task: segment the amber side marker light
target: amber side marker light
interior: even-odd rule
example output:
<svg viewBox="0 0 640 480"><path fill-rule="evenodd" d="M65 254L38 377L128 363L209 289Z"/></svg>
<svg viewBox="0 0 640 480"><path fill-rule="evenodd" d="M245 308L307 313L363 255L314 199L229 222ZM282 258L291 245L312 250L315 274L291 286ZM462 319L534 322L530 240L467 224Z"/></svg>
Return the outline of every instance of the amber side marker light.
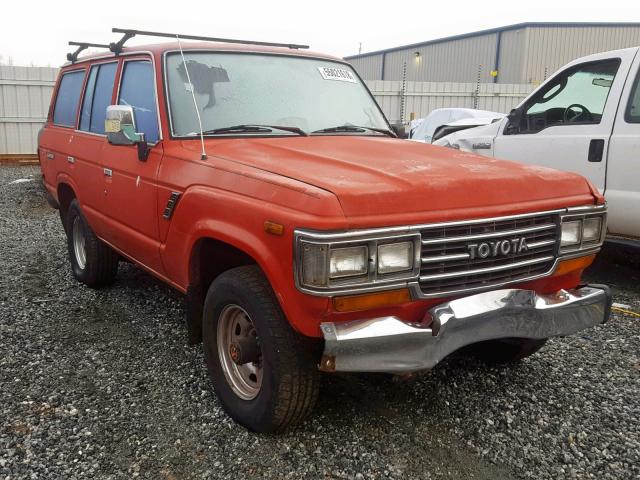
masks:
<svg viewBox="0 0 640 480"><path fill-rule="evenodd" d="M270 234L281 236L284 234L284 225L275 222L269 221L268 220L264 222L264 231Z"/></svg>
<svg viewBox="0 0 640 480"><path fill-rule="evenodd" d="M560 261L553 275L557 276L566 274L572 272L576 270L583 269L587 268L595 259L595 255L591 255L568 260Z"/></svg>
<svg viewBox="0 0 640 480"><path fill-rule="evenodd" d="M409 302L411 301L411 296L408 289L400 289L376 293L337 297L333 297L333 302L334 310L338 312L351 312L391 306Z"/></svg>

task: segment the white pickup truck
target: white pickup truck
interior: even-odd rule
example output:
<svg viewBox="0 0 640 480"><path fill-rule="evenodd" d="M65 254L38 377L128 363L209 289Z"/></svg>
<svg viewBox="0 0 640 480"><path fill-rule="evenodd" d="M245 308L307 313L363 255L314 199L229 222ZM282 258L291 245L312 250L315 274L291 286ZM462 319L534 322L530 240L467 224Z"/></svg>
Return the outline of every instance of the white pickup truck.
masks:
<svg viewBox="0 0 640 480"><path fill-rule="evenodd" d="M447 146L498 158L551 167L584 175L604 194L608 203L608 240L640 246L640 47L595 54L578 59L563 67L534 91L508 116L496 123L455 132L434 142L436 145Z"/></svg>

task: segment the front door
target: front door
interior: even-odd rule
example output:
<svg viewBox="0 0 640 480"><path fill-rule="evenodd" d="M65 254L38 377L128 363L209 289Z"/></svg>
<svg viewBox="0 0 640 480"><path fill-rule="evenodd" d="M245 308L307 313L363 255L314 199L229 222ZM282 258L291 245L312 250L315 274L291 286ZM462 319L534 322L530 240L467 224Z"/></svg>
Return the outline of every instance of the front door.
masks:
<svg viewBox="0 0 640 480"><path fill-rule="evenodd" d="M640 159L638 153L640 149L640 54L638 54L623 94L610 143L608 160L606 197L608 204L608 226L610 234L640 238Z"/></svg>
<svg viewBox="0 0 640 480"><path fill-rule="evenodd" d="M578 173L587 177L601 192L605 192L606 166L609 141L619 100L635 51L630 49L616 52L610 52L587 62L570 64L536 91L518 108L516 118L512 121L505 121L505 126L495 139L494 154L496 158L508 159Z"/></svg>
<svg viewBox="0 0 640 480"><path fill-rule="evenodd" d="M136 146L107 145L103 151L102 158L105 187L104 185L103 211L109 224L108 241L116 247L154 272L162 273L159 250L157 194L157 176L163 152L160 138L153 63L147 58L124 59L121 71L117 102L121 105L129 105L133 107L137 132L144 133L150 146L150 152L146 160L139 160Z"/></svg>

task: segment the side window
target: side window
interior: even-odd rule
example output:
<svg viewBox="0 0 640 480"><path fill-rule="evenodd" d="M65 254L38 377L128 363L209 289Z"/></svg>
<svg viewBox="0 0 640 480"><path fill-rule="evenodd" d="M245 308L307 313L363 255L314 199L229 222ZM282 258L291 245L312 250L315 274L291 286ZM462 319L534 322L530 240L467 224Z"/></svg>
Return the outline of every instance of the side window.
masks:
<svg viewBox="0 0 640 480"><path fill-rule="evenodd" d="M117 63L108 63L106 64L96 65L91 68L90 74L85 92L81 114L80 129L86 131L95 133L104 134L104 126L106 115L106 109L111 103L112 95Z"/></svg>
<svg viewBox="0 0 640 480"><path fill-rule="evenodd" d="M157 111L155 92L155 81L153 69L151 62L147 61L127 61L124 65L120 88L119 101L119 105L128 105L132 106L134 111L137 131L146 135L146 140L151 143L157 142L159 138Z"/></svg>
<svg viewBox="0 0 640 480"><path fill-rule="evenodd" d="M640 71L637 75L635 80L627 109L625 113L625 120L629 123L640 123Z"/></svg>
<svg viewBox="0 0 640 480"><path fill-rule="evenodd" d="M620 59L608 59L603 61L593 62L576 66L561 73L544 87L541 91L526 104L520 120L520 133L535 133L551 126L578 124L598 124L601 120L609 93L620 64Z"/></svg>
<svg viewBox="0 0 640 480"><path fill-rule="evenodd" d="M91 110L92 105L96 79L98 71L98 67L93 67L91 68L88 81L85 90L81 112L80 123L80 130L89 131Z"/></svg>
<svg viewBox="0 0 640 480"><path fill-rule="evenodd" d="M79 102L85 74L84 69L63 74L61 79L56 98L53 116L53 124L71 127L75 127L77 119L77 110Z"/></svg>

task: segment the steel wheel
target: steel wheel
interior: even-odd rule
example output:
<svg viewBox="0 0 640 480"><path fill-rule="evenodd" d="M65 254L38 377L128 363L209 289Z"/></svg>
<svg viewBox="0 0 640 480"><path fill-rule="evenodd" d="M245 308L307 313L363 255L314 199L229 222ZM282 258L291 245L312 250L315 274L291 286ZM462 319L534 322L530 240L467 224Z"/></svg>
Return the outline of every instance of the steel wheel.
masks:
<svg viewBox="0 0 640 480"><path fill-rule="evenodd" d="M223 371L229 385L237 396L245 400L253 400L260 391L263 375L262 356L256 330L250 317L244 309L237 305L231 304L224 307L217 322L217 349Z"/></svg>
<svg viewBox="0 0 640 480"><path fill-rule="evenodd" d="M82 222L79 216L74 219L72 231L73 246L75 258L79 268L84 271L86 264L86 240L83 227Z"/></svg>

